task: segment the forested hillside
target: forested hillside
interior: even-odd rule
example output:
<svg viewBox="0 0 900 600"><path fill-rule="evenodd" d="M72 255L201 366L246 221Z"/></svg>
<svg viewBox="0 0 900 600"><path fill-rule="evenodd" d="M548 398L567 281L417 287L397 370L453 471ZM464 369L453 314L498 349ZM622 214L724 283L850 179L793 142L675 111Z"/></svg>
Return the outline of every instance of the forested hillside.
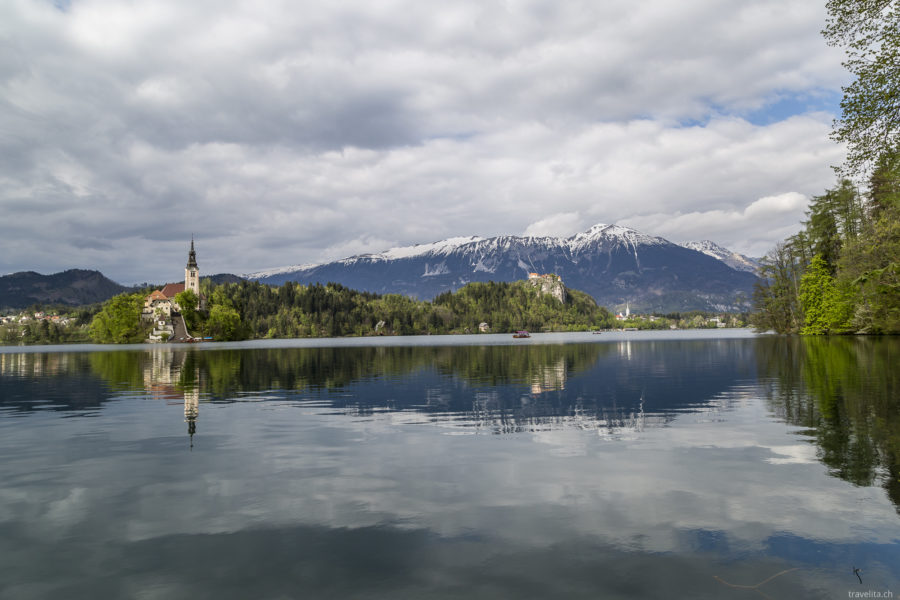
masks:
<svg viewBox="0 0 900 600"><path fill-rule="evenodd" d="M290 282L278 287L247 281L217 285L204 280L201 290L207 301L206 311L196 310L196 296L191 292L183 292L176 297L191 333L223 340L381 335L404 335L478 332L480 323L487 323L491 332L504 333L524 329L535 331L585 330L612 327L613 317L585 293L568 289L565 303L523 281L508 283L472 283L453 293L442 294L432 302L420 301L398 295L382 295L352 290L339 284L318 284L302 285ZM141 324L140 315L143 299L141 294L117 296L105 304L92 323L91 332L95 341L107 343L136 342L146 337L149 326Z"/></svg>
<svg viewBox="0 0 900 600"><path fill-rule="evenodd" d="M66 271L49 275L43 275L30 271L11 274L0 277L0 308L21 309L38 303L74 306L80 306L105 301L127 289L123 286L110 280L98 271L79 269L71 269Z"/></svg>
<svg viewBox="0 0 900 600"><path fill-rule="evenodd" d="M239 317L242 331L233 333L238 337L312 337L385 334L402 335L477 332L480 323L487 322L493 332L510 332L520 329L541 330L581 330L611 326L611 315L586 294L570 289L565 304L548 295L541 295L525 282L501 283L472 283L454 293L446 293L429 302L392 294L382 295L352 290L339 284L318 284L304 285L288 282L278 288L247 281L208 288L211 319L217 306L233 309ZM223 339L234 339L230 331Z"/></svg>

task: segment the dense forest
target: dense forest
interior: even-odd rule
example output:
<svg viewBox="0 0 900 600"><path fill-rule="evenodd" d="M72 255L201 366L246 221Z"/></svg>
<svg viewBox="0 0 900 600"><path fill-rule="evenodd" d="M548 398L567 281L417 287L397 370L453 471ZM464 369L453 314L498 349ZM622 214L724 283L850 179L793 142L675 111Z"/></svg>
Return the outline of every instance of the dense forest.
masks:
<svg viewBox="0 0 900 600"><path fill-rule="evenodd" d="M900 154L895 153L884 158L874 172L868 189L863 193L849 180L845 179L835 188L813 199L803 230L779 244L765 257L761 271L762 283L758 285L754 298L756 311L751 321L757 328L782 333L818 334L839 333L900 333Z"/></svg>
<svg viewBox="0 0 900 600"><path fill-rule="evenodd" d="M830 0L827 4L829 18L823 34L830 45L845 47L847 57L844 65L856 79L843 90L842 117L835 122L833 137L848 148L847 162L836 170L842 175L835 187L812 199L802 231L780 243L764 257L761 280L754 295L755 310L752 321L756 328L784 333L818 334L861 333L900 333L900 107L900 65L896 58L900 49L900 11L892 10L892 0L878 0L862 3L846 0Z"/></svg>
<svg viewBox="0 0 900 600"><path fill-rule="evenodd" d="M383 295L356 291L335 283L302 285L290 282L279 287L248 281L218 285L204 281L200 292L206 297L205 311L197 310L197 297L190 291L176 295L189 331L194 335L221 340L386 335L440 334L478 332L481 323L486 323L494 334L525 329L532 331L573 331L612 327L613 316L582 291L569 290L563 302L525 282L471 283L454 292L442 294L429 303L394 294ZM108 301L92 320L91 335L95 341L107 343L139 342L147 337L147 327L140 322L143 294L123 294Z"/></svg>
<svg viewBox="0 0 900 600"><path fill-rule="evenodd" d="M543 330L583 330L611 325L611 315L586 294L570 289L566 303L539 292L524 282L504 283L471 283L455 292L440 295L431 302L416 300L396 294L381 295L349 289L337 283L302 285L290 282L278 287L245 281L218 286L208 286L204 292L209 300L209 317L204 325L196 318L193 322L218 339L343 336L436 334L478 332L480 323L487 322L492 332L510 332L518 329Z"/></svg>

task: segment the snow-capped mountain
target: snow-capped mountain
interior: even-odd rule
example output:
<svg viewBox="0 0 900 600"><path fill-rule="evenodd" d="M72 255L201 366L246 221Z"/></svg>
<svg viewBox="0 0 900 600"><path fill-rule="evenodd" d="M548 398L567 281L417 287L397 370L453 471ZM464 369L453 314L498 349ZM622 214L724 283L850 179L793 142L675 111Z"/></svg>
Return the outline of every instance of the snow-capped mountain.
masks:
<svg viewBox="0 0 900 600"><path fill-rule="evenodd" d="M635 309L668 311L699 309L724 310L742 308L757 278L751 273L737 270L706 254L623 226L599 224L586 231L567 238L503 236L489 238L459 237L426 244L391 249L381 253L360 255L329 263L263 270L245 276L265 283L278 284L288 281L315 283L337 282L352 288L382 293L397 293L429 299L444 291L456 289L472 281L512 281L527 278L529 272L558 274L568 287L582 290L592 295L601 305L614 306L628 301Z"/></svg>
<svg viewBox="0 0 900 600"><path fill-rule="evenodd" d="M687 248L699 251L723 262L732 268L740 271L744 271L756 274L760 266L758 262L754 259L732 251L708 240L698 241L687 242L681 245Z"/></svg>

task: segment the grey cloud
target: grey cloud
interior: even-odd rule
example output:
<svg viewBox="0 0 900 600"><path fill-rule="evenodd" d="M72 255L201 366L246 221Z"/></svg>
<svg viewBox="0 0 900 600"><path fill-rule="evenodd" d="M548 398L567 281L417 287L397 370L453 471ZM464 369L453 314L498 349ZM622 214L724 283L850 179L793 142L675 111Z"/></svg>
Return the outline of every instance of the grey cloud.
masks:
<svg viewBox="0 0 900 600"><path fill-rule="evenodd" d="M0 243L0 270L96 267L122 282L162 278L183 261L183 245L193 232L202 243L209 270L241 272L270 266L341 258L341 253L467 234L517 233L556 214L578 215L580 228L602 221L720 211L739 212L759 198L792 192L808 195L822 192L841 153L827 138L829 116L754 126L726 115L761 109L784 95L838 89L843 77L839 56L820 40L821 2L737 4L712 0L684 5L537 1L515 6L500 2L472 2L436 7L415 2L390 8L371 4L271 4L252 10L227 2L129 4L82 0L65 7L15 0L0 7L6 33L0 53L0 209L16 225ZM137 265L121 260L135 242L156 245ZM117 257L83 242L115 247ZM775 241L761 229L754 245ZM730 235L725 225L702 236Z"/></svg>
<svg viewBox="0 0 900 600"><path fill-rule="evenodd" d="M93 238L73 238L71 243L76 248L83 249L104 250L104 251L113 249L113 245L106 241Z"/></svg>

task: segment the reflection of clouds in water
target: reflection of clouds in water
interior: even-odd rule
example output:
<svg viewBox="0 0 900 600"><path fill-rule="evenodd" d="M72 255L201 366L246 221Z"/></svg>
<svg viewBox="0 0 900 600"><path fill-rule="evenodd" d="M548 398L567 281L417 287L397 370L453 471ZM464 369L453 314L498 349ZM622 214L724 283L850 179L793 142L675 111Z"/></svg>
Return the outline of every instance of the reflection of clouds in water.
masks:
<svg viewBox="0 0 900 600"><path fill-rule="evenodd" d="M56 468L49 480L24 481L20 493L0 489L0 522L23 525L30 539L63 541L79 525L99 540L148 542L182 534L218 535L225 541L246 530L309 527L333 532L381 528L429 532L447 539L492 539L505 548L546 550L580 539L625 550L667 553L704 548L704 531L721 538L725 552L766 551L773 537L785 532L806 540L893 542L900 534L893 507L879 488L857 488L828 476L800 429L779 423L760 399L760 387L740 378L732 386L711 385L712 393L698 393L685 378L653 388L654 361L636 351L630 360L643 362L630 372L614 367L588 378L567 374L556 354L541 355L515 384L463 383L426 373L420 381L401 377L380 387L366 383L325 392L243 391L219 404L198 390L205 380L197 374L195 387L181 389L182 361L166 372L163 359L149 382L179 391L181 409L160 402L110 401L96 420L70 420L62 434L67 440L83 436L67 470ZM23 449L17 468L46 474L53 457ZM202 431L189 454L182 420L203 411ZM8 426L7 444L23 443L29 434ZM676 377L678 370L670 365L659 376Z"/></svg>
<svg viewBox="0 0 900 600"><path fill-rule="evenodd" d="M64 498L50 502L48 505L45 524L49 527L55 528L62 527L70 527L76 523L82 521L86 516L88 511L90 500L88 490L82 487L76 487L68 490L68 495Z"/></svg>
<svg viewBox="0 0 900 600"><path fill-rule="evenodd" d="M550 447L550 453L555 456L584 456L587 452L587 444L588 442L580 431L572 429L556 429L558 430L538 431L534 432L531 436L532 440L540 444L544 444Z"/></svg>
<svg viewBox="0 0 900 600"><path fill-rule="evenodd" d="M561 571L539 571L551 562L584 573L602 564L617 574L633 558L635 580L659 578L665 556L674 572L693 560L698 580L728 574L701 562L710 560L743 565L758 559L759 571L725 579L760 581L774 572L770 560L806 561L822 570L823 552L834 567L854 548L868 547L871 554L896 547L900 524L883 488L854 486L829 475L808 429L784 424L764 398L767 379L757 384L749 345L694 346L633 343L609 354L537 348L515 354L516 365L505 365L505 354L467 351L433 355L397 352L381 371L358 370L367 354L344 356L339 369L317 378L319 353L302 352L244 356L261 360L238 368L237 354L148 352L136 371L123 353L90 363L112 385L133 370L140 377L110 391L93 419L65 418L69 413L30 412L26 421L0 420L0 437L5 459L0 465L0 555L39 565L56 547L77 556L76 540L86 540L91 563L135 571L121 556L138 555L153 564L203 566L201 557L270 556L279 543L292 559L271 572L289 577L303 547L303 565L325 570L359 550L358 543L382 557L408 541L406 550L395 552L405 572L429 564L428 574L442 577L464 562L470 576L506 564L513 580L521 581L525 561L533 560L533 582L559 578ZM190 588L147 574L122 596L185 596ZM191 453L183 423L200 411L202 422ZM309 381L334 381L332 389L312 386ZM571 559L582 543L585 563ZM718 597L716 586L705 590L706 597ZM24 373L35 374L34 365L26 360ZM22 371L21 360L7 368Z"/></svg>
<svg viewBox="0 0 900 600"><path fill-rule="evenodd" d="M758 423L759 408L753 404L730 411L725 422L696 422L690 414L680 416L667 427L646 429L639 438L609 443L589 431L569 428L503 436L446 436L433 426L403 421L404 413L380 413L357 419L331 415L323 411L263 411L264 403L204 407L204 440L187 455L182 445L159 440L153 460L166 465L161 472L146 471L143 461L131 464L99 454L59 477L61 485L81 485L96 491L87 507L65 513L70 521L81 521L113 538L144 539L175 533L221 533L262 526L280 526L296 523L355 528L390 523L452 536L474 531L520 544L546 546L577 536L593 536L619 545L661 553L680 549L679 530L725 531L742 547L760 549L768 537L781 530L814 539L891 541L900 535L895 513L880 490L856 488L824 475L820 466L799 461L772 466L773 450L780 457L799 450L785 441L786 427L773 421ZM58 500L46 488L36 487L30 495L32 510L5 511L6 520L52 520L61 515ZM120 531L103 517L112 510L121 512L126 526ZM155 417L170 421L162 410Z"/></svg>
<svg viewBox="0 0 900 600"><path fill-rule="evenodd" d="M813 464L817 462L817 455L815 446L811 443L804 445L795 445L775 446L768 448L778 456L766 459L770 464Z"/></svg>

